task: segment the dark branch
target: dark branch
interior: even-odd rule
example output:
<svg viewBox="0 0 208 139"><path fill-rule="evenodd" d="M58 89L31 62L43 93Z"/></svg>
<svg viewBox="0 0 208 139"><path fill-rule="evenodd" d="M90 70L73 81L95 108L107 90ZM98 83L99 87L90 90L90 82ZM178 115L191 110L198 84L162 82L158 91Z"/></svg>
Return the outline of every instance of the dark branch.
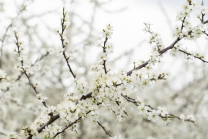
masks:
<svg viewBox="0 0 208 139"><path fill-rule="evenodd" d="M59 35L61 39L62 44L62 48L64 48L65 50L66 45L65 41L63 40L65 40L63 36L64 34L65 28L66 30L66 24L65 26L66 20L66 13L63 7L63 19L61 21L61 33L59 33ZM76 77L76 76L73 71L70 65L68 60L70 59L68 58L67 57L64 49L63 54L64 58L66 62L70 72L75 79Z"/></svg>
<svg viewBox="0 0 208 139"><path fill-rule="evenodd" d="M66 132L64 131L73 125L79 122L83 117L81 115L78 119L73 122L69 124L61 131L55 134L53 138L64 132ZM87 112L86 115L91 112L91 110Z"/></svg>
<svg viewBox="0 0 208 139"><path fill-rule="evenodd" d="M179 51L187 55L193 56L193 57L202 61L206 63L208 63L208 61L204 60L202 57L196 56L183 50L179 49Z"/></svg>
<svg viewBox="0 0 208 139"><path fill-rule="evenodd" d="M106 45L108 38L106 37L104 42L103 53L106 53ZM107 60L103 60L103 63L105 74L107 74L106 61Z"/></svg>
<svg viewBox="0 0 208 139"><path fill-rule="evenodd" d="M121 94L122 97L126 99L126 101L130 102L137 106L139 106L138 102L133 98L130 97L125 95ZM172 114L167 114L164 116L163 117L160 113L159 117L163 118L161 119L175 118L179 120L181 120L181 118ZM154 108L150 105L144 105L146 106L153 110L159 110L155 108ZM195 121L189 119L185 119L185 121L189 122L193 122L191 123L195 124Z"/></svg>
<svg viewBox="0 0 208 139"><path fill-rule="evenodd" d="M109 137L112 137L106 130L104 126L99 122L97 120L98 125L102 128Z"/></svg>

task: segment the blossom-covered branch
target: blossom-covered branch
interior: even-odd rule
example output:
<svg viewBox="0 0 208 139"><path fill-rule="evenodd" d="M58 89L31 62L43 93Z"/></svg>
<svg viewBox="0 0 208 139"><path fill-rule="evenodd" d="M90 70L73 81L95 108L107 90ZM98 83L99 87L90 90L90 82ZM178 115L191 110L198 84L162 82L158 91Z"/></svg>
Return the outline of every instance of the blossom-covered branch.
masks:
<svg viewBox="0 0 208 139"><path fill-rule="evenodd" d="M16 44L15 42L17 49L16 53L17 51L18 60L19 60L21 64L18 68L22 70L19 70L23 73L24 73L28 80L30 86L32 87L36 94L38 99L41 100L42 104L46 107L47 107L47 105L45 101L46 99L46 97L42 97L40 93L37 89L37 84L32 83L31 78L30 80L30 75L34 73L33 72L29 70L27 65L24 64L26 64L25 62L27 58L26 57L21 55L22 50L24 50L21 45L23 44L20 41L19 43L19 38L15 30L14 32L16 40Z"/></svg>
<svg viewBox="0 0 208 139"><path fill-rule="evenodd" d="M66 15L65 8L63 8L63 16L61 20L61 31L57 31L57 32L59 35L61 39L62 46L62 50L61 48L60 53L62 53L66 62L70 72L75 79L76 77L76 76L72 70L71 65L70 67L69 61L71 57L71 54L69 53L66 54L66 47L68 44L69 43L65 41L64 36L64 32L67 26L66 23Z"/></svg>

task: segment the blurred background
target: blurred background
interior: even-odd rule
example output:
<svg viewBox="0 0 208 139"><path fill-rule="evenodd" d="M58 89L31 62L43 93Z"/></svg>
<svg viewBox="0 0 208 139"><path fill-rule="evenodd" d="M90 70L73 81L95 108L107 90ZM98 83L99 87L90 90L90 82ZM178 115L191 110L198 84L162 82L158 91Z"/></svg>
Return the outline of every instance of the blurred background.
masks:
<svg viewBox="0 0 208 139"><path fill-rule="evenodd" d="M166 47L170 45L174 40L173 33L174 28L178 22L176 22L176 16L178 12L182 10L182 6L186 0L122 0L40 0L0 0L0 49L1 53L0 68L5 71L11 78L10 82L2 81L0 85L0 138L4 138L10 132L19 132L24 124L30 125L41 110L42 106L35 96L34 92L30 87L26 78L14 68L18 61L14 52L15 46L15 39L13 31L17 32L25 50L25 54L32 65L31 69L34 73L32 80L38 83L40 92L48 97L48 103L52 105L56 105L64 98L64 94L70 91L72 86L71 82L73 78L69 72L65 63L61 57L56 57L61 46L59 35L55 32L60 29L60 20L62 16L62 8L65 7L67 14L67 27L65 35L70 44L67 50L73 53L74 60L70 61L72 66L78 77L84 78L90 83L89 72L92 64L96 61L96 57L101 50L96 47L96 43L102 36L102 30L106 25L110 24L114 27L114 31L111 41L114 45L114 51L109 60L109 64L116 70L123 69L127 72L133 68L133 61L148 60L151 50L148 40L149 35L143 31L145 22L151 23L153 31L159 33ZM168 54L165 54L162 59L162 63L154 67L155 72L162 71L168 71L170 76L166 81L160 81L148 88L135 92L134 97L138 96L154 107L163 106L167 107L168 112L179 116L182 113L186 115L191 114L195 115L196 121L196 125L177 120L173 120L171 125L165 126L163 121L155 123L145 121L142 117L138 115L136 107L130 104L125 104L128 114L127 119L120 123L116 121L114 117L107 112L103 112L100 118L105 127L115 135L121 134L123 138L134 139L173 139L177 138L182 139L197 139L208 138L207 126L208 124L208 81L207 77L208 73L208 66L204 63L196 59L189 61L182 57L172 57ZM108 138L102 129L92 124L87 120L80 122L78 134L69 130L63 134L63 138L79 139L96 138L104 139ZM181 41L181 46L190 51L196 51L204 55L207 61L207 40L203 37L195 41ZM200 23L196 17L197 10L193 12L191 20L194 26ZM50 54L40 58L48 52L50 50ZM198 6L203 1L197 0ZM208 6L208 2L204 1L204 5ZM207 15L204 19L208 19Z"/></svg>

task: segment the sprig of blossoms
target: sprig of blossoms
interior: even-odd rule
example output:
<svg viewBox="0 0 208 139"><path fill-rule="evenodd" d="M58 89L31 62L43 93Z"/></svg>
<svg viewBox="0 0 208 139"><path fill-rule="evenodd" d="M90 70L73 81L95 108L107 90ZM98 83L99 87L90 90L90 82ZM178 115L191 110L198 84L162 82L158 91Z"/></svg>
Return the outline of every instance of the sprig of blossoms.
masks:
<svg viewBox="0 0 208 139"><path fill-rule="evenodd" d="M103 67L105 74L108 72L106 65L106 62L108 58L108 53L109 55L112 51L113 53L113 47L112 43L108 43L108 39L110 39L112 34L113 34L113 28L109 23L104 30L103 28L103 33L104 41L103 45L98 45L99 48L101 46L103 50L99 55L98 62L102 64L103 66Z"/></svg>
<svg viewBox="0 0 208 139"><path fill-rule="evenodd" d="M47 107L45 100L46 100L46 97L41 97L41 95L39 91L37 89L37 84L38 86L37 82L35 85L31 80L30 75L34 73L30 70L28 70L28 66L29 65L25 64L27 60L26 56L22 56L21 54L22 54L23 49L21 49L22 45L21 47L22 43L20 41L19 43L19 38L16 31L14 31L15 38L16 40L16 44L15 42L17 49L16 51L15 51L17 55L18 59L20 62L20 63L19 67L16 67L22 69L21 72L24 73L27 78L30 85L32 87L36 94L38 99L41 100L42 104L46 107Z"/></svg>
<svg viewBox="0 0 208 139"><path fill-rule="evenodd" d="M132 103L137 106L139 115L142 115L145 120L149 120L155 122L159 119L159 117L164 121L166 125L170 124L173 119L175 118L181 120L183 119L179 117L172 114L168 114L168 113L165 107L163 107L159 106L157 109L152 107L153 106L147 105L145 105L143 100L142 99L137 97L137 99L132 98L126 95L122 95L128 102ZM196 121L192 120L195 118L191 118L194 116L190 116L189 118L190 119L185 121L189 122L193 122L193 123Z"/></svg>
<svg viewBox="0 0 208 139"><path fill-rule="evenodd" d="M113 25L112 27L109 23L104 30L103 28L103 37L106 37L110 39L113 33Z"/></svg>
<svg viewBox="0 0 208 139"><path fill-rule="evenodd" d="M204 22L204 18L205 16L208 12L207 8L204 4L203 1L202 4L198 7L200 8L200 12L198 13L197 18L201 20L201 22Z"/></svg>
<svg viewBox="0 0 208 139"><path fill-rule="evenodd" d="M186 116L183 114L182 115L181 113L180 118L182 121L186 121L195 122L195 118L194 115L191 114Z"/></svg>
<svg viewBox="0 0 208 139"><path fill-rule="evenodd" d="M166 117L168 113L167 112L165 107L158 107L158 110L154 109L152 109L152 108L148 106L143 103L142 103L140 104L139 104L137 108L138 108L139 112L138 110L139 115L142 115L144 118L149 120L155 122L158 120L160 115L163 117Z"/></svg>
<svg viewBox="0 0 208 139"><path fill-rule="evenodd" d="M67 47L69 43L65 40L64 35L65 30L67 26L67 23L66 18L67 12L66 12L64 7L62 11L63 13L63 17L61 19L61 29L59 30L57 30L57 32L60 37L62 45L62 48L59 49L57 56L63 55L64 58L71 74L72 74L73 78L76 78L76 76L72 69L70 64L69 61L69 60L73 59L73 57L71 53L71 52L66 53L66 47Z"/></svg>

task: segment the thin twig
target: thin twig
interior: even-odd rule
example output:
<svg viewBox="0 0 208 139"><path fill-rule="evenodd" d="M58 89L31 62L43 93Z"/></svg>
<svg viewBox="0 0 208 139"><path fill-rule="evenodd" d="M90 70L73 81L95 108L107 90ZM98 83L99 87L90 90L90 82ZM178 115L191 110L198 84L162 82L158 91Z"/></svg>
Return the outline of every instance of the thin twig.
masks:
<svg viewBox="0 0 208 139"><path fill-rule="evenodd" d="M103 49L103 53L106 53L106 44L108 40L108 38L106 36L104 43ZM107 60L103 60L103 63L105 74L107 74L106 61Z"/></svg>
<svg viewBox="0 0 208 139"><path fill-rule="evenodd" d="M137 106L139 106L138 101L137 103L136 99L130 97L122 94L120 95L127 100L127 101L132 103ZM161 117L163 119L174 118L178 118L176 119L180 120L182 119L178 116L171 114L167 114L164 116L162 116L161 114L157 116ZM144 105L146 106L153 110L159 110L155 108L154 108L150 105ZM191 123L195 124L195 121L189 119L185 119L185 121L189 122L193 122Z"/></svg>
<svg viewBox="0 0 208 139"><path fill-rule="evenodd" d="M19 61L21 62L21 66L23 67L21 67L23 71L22 71L25 75L26 76L31 87L32 87L36 94L39 94L39 92L38 92L36 87L35 87L31 81L31 80L28 74L27 73L25 67L24 69L24 64L23 60ZM14 32L16 40L16 43L15 43L17 47L17 51L19 58L21 56L20 45L19 39L16 32ZM47 109L47 105L45 101L42 101L42 103Z"/></svg>
<svg viewBox="0 0 208 139"><path fill-rule="evenodd" d="M179 49L179 51L187 55L193 56L193 57L202 61L205 63L208 63L208 61L204 60L202 57L196 56L181 49Z"/></svg>
<svg viewBox="0 0 208 139"><path fill-rule="evenodd" d="M73 125L79 122L83 117L84 116L80 116L78 119L73 122L69 124L61 131L56 133L52 138L54 138L60 134L64 132L66 132L64 131ZM90 113L91 111L91 110L87 112L86 115Z"/></svg>
<svg viewBox="0 0 208 139"><path fill-rule="evenodd" d="M201 23L205 24L208 23L208 20L207 20Z"/></svg>
<svg viewBox="0 0 208 139"><path fill-rule="evenodd" d="M97 120L98 125L102 128L109 137L113 137L109 134L111 133L108 133L103 125L98 121Z"/></svg>
<svg viewBox="0 0 208 139"><path fill-rule="evenodd" d="M62 45L63 50L64 48L63 55L66 62L70 72L75 79L76 77L76 76L72 70L71 66L70 65L68 60L70 59L68 58L67 57L65 51L66 44L65 41L64 37L63 37L65 29L66 29L66 24L65 26L66 20L66 13L64 7L63 10L63 17L61 21L61 33L59 33L59 35L61 39Z"/></svg>
<svg viewBox="0 0 208 139"><path fill-rule="evenodd" d="M206 31L201 31L207 36L208 36L208 33L204 32Z"/></svg>
<svg viewBox="0 0 208 139"><path fill-rule="evenodd" d="M59 114L58 114L54 116L50 116L50 118L48 122L45 123L47 124L45 124L37 130L39 134L41 132L42 132L43 129L45 129L45 127L49 125L55 121L60 118ZM30 134L26 139L32 139L33 135Z"/></svg>

